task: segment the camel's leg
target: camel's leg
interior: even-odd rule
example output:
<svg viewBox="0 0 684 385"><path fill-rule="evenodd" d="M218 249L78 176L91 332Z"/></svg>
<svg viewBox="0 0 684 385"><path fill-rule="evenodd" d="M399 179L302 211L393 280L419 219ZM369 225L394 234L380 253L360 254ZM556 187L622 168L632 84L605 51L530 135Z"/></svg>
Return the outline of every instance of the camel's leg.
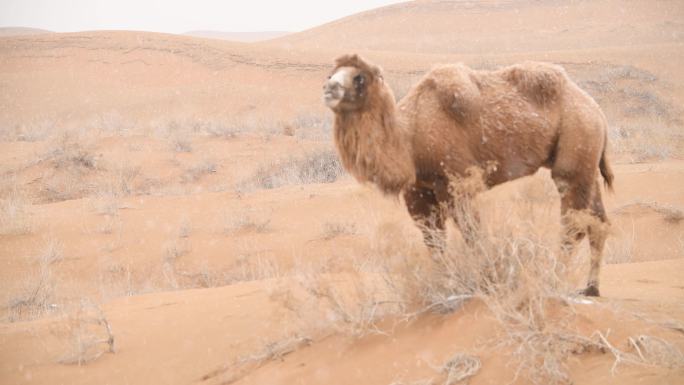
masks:
<svg viewBox="0 0 684 385"><path fill-rule="evenodd" d="M456 197L450 207L451 214L466 244L471 247L474 247L480 235L481 223L478 210L472 204L473 200L473 196L464 196L462 197Z"/></svg>
<svg viewBox="0 0 684 385"><path fill-rule="evenodd" d="M601 257L607 233L607 219L601 198L600 189L597 182L575 177L571 179L565 174L552 172L552 176L561 196L561 218L563 229L561 244L561 260L566 268L577 250L577 246L588 233L591 249L591 266L587 286L581 293L591 296L599 296L599 280L598 276L600 269Z"/></svg>
<svg viewBox="0 0 684 385"><path fill-rule="evenodd" d="M430 250L433 257L444 252L446 245L445 216L443 207L439 204L433 191L429 189L416 187L411 187L404 192L404 198L409 212L412 217L423 234L424 241Z"/></svg>
<svg viewBox="0 0 684 385"><path fill-rule="evenodd" d="M594 187L591 208L591 212L595 220L590 223L588 227L588 235L591 251L591 261L589 274L587 282L587 286L582 293L588 296L599 296L599 275L601 266L603 250L608 233L608 227L609 223L605 211L602 200L600 187L598 181Z"/></svg>

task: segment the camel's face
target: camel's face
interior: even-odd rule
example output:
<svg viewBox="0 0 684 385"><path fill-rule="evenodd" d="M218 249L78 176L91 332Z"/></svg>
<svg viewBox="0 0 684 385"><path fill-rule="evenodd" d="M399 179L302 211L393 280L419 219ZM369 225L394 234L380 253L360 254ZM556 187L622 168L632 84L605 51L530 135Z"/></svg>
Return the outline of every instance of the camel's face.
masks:
<svg viewBox="0 0 684 385"><path fill-rule="evenodd" d="M358 68L351 66L343 66L335 69L331 76L327 80L323 87L324 93L323 99L326 105L335 112L344 111L355 110L359 108L363 105L367 93L367 89L371 76Z"/></svg>

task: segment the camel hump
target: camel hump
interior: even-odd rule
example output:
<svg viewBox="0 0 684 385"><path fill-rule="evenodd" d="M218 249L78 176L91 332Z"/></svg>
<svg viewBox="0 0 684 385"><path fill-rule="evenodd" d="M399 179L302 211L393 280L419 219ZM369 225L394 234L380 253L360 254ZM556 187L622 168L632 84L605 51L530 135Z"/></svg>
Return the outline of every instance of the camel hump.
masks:
<svg viewBox="0 0 684 385"><path fill-rule="evenodd" d="M435 91L440 102L445 111L449 111L459 122L464 123L480 114L481 98L480 90L472 71L469 67L459 63L460 64L442 65L433 68L427 76L426 83L430 85Z"/></svg>
<svg viewBox="0 0 684 385"><path fill-rule="evenodd" d="M538 104L542 105L556 101L560 96L567 80L567 76L564 69L559 66L547 63L535 62L524 62L504 69L502 74L504 79L514 86L525 96Z"/></svg>

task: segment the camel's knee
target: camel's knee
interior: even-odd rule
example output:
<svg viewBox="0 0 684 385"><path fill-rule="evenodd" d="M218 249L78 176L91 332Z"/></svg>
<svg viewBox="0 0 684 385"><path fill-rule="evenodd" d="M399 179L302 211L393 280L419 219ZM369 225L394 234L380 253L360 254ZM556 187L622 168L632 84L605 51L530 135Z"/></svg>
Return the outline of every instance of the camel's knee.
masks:
<svg viewBox="0 0 684 385"><path fill-rule="evenodd" d="M444 209L439 205L433 192L429 189L411 188L405 192L404 196L409 213L423 234L425 244L433 251L440 251L444 249L446 241L445 222L445 216Z"/></svg>

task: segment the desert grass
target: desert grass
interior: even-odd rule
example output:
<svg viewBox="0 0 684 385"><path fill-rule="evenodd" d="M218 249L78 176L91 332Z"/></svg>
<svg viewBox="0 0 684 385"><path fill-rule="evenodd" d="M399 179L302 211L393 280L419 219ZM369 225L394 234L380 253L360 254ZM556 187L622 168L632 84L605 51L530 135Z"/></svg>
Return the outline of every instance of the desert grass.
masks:
<svg viewBox="0 0 684 385"><path fill-rule="evenodd" d="M88 138L72 131L65 131L54 141L52 146L45 155L45 159L51 160L54 168L58 169L62 168L91 169L97 168L97 160L91 149L92 143L92 138Z"/></svg>
<svg viewBox="0 0 684 385"><path fill-rule="evenodd" d="M283 134L287 136L294 136L298 139L303 140L301 139L320 141L330 141L332 138L332 117L328 114L324 114L311 112L299 113L291 123L283 125Z"/></svg>
<svg viewBox="0 0 684 385"><path fill-rule="evenodd" d="M182 257L186 255L190 252L190 244L187 239L177 238L168 242L164 245L162 258L161 261L161 268L163 277L167 285L173 289L178 289L182 287L178 279L178 274L176 266L177 261Z"/></svg>
<svg viewBox="0 0 684 385"><path fill-rule="evenodd" d="M250 372L255 370L269 362L275 360L281 360L287 355L303 347L310 345L313 341L309 336L294 334L277 340L263 343L261 348L253 353L238 357L230 363L220 367L208 373L201 377L201 381L207 381L211 379L219 378L222 384L231 384L238 381Z"/></svg>
<svg viewBox="0 0 684 385"><path fill-rule="evenodd" d="M192 139L188 136L180 134L176 134L169 138L169 146L172 151L179 153L189 153L193 152Z"/></svg>
<svg viewBox="0 0 684 385"><path fill-rule="evenodd" d="M23 278L21 285L17 291L11 294L7 306L7 318L9 322L13 322L37 319L54 312L59 309L56 303L56 295L55 291L56 279L52 269L50 257L40 256L38 267Z"/></svg>
<svg viewBox="0 0 684 385"><path fill-rule="evenodd" d="M631 162L638 162L658 160L681 154L684 149L681 145L683 139L680 127L682 110L665 97L659 89L668 88L656 75L644 69L630 65L612 64L587 65L582 68L572 68L580 79L579 85L591 94L606 113L610 124L609 139L611 152Z"/></svg>
<svg viewBox="0 0 684 385"><path fill-rule="evenodd" d="M626 263L631 262L635 252L636 238L636 230L634 222L633 220L629 229L622 230L615 228L612 230L613 236L608 239L606 243L606 247L604 253L604 257L605 263L610 264Z"/></svg>
<svg viewBox="0 0 684 385"><path fill-rule="evenodd" d="M245 232L266 233L272 230L270 214L267 210L259 209L242 209L233 211L227 210L222 211L219 215L218 222L219 232L225 235L231 235L240 232Z"/></svg>
<svg viewBox="0 0 684 385"><path fill-rule="evenodd" d="M334 182L346 174L335 151L331 149L327 150L310 153L298 158L290 158L265 165L259 168L255 174L237 186L238 191L251 191L255 189L272 189L287 185L299 185L317 183L330 183Z"/></svg>
<svg viewBox="0 0 684 385"><path fill-rule="evenodd" d="M460 352L454 355L442 366L441 370L446 376L444 383L444 385L453 385L475 375L480 369L482 365L478 357Z"/></svg>
<svg viewBox="0 0 684 385"><path fill-rule="evenodd" d="M58 361L59 363L67 365L84 365L96 360L105 353L115 353L115 340L110 323L102 310L93 302L86 300L82 300L76 310L68 316L67 320L68 330L68 341L66 351Z"/></svg>
<svg viewBox="0 0 684 385"><path fill-rule="evenodd" d="M466 302L475 301L482 303L497 322L499 331L485 345L510 354L510 364L515 370L513 381L520 378L534 384L567 384L572 382L567 361L572 357L590 351L612 354L615 360L614 368L624 364L671 366L670 359L677 361L678 351L662 347L663 355L649 360L634 347L624 350L617 349L606 331L597 331L589 336L580 334L573 326L578 316L578 304L600 306L597 302L573 295L582 280L588 259L584 253L577 253L567 261L560 261L558 213L558 205L554 187L534 179L528 185L522 184L511 202L499 202L480 209L482 224L474 242L466 243L458 236L450 238L447 250L429 258L424 250L416 246L416 237L404 235L403 230L388 224L380 224L376 233L377 240L372 243L372 254L356 259L349 271L343 273L325 266L297 267L294 274L306 296L290 307L305 317L316 310L324 312L327 324L321 327L356 338L363 338L370 334L391 334L393 327L387 328L388 323L407 322L428 313L446 314L459 311ZM437 375L424 383L455 383L480 370L476 357L466 355L455 361L436 367ZM486 197L475 201L473 206L456 207L463 220L468 220Z"/></svg>
<svg viewBox="0 0 684 385"><path fill-rule="evenodd" d="M53 120L45 119L41 120L35 120L20 124L17 124L11 127L5 126L0 130L0 139L6 141L20 141L35 142L44 140L55 134L56 126Z"/></svg>
<svg viewBox="0 0 684 385"><path fill-rule="evenodd" d="M37 260L40 265L49 266L61 262L64 258L64 249L63 242L54 236L51 235L46 238L41 252L37 257Z"/></svg>
<svg viewBox="0 0 684 385"><path fill-rule="evenodd" d="M194 183L200 180L203 176L211 174L217 172L218 166L217 162L213 159L209 158L206 158L201 160L192 166L186 169L183 173L180 180L184 183Z"/></svg>
<svg viewBox="0 0 684 385"><path fill-rule="evenodd" d="M31 214L31 204L28 198L19 190L14 183L0 198L0 235L15 235L28 234L32 232L33 224L33 220Z"/></svg>
<svg viewBox="0 0 684 385"><path fill-rule="evenodd" d="M337 237L347 235L356 235L358 232L357 226L355 223L351 222L327 221L322 226L322 238L325 240L330 240Z"/></svg>
<svg viewBox="0 0 684 385"><path fill-rule="evenodd" d="M663 204L653 201L640 201L640 200L620 206L622 207L617 208L612 211L613 214L621 215L636 210L645 210L657 213L667 222L672 224L676 224L684 220L684 210L673 205Z"/></svg>

